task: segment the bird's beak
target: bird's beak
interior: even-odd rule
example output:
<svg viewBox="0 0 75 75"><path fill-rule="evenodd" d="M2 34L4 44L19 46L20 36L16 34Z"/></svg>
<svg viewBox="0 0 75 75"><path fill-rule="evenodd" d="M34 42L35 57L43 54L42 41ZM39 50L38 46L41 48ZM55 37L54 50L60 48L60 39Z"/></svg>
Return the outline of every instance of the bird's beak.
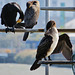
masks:
<svg viewBox="0 0 75 75"><path fill-rule="evenodd" d="M28 8L32 7L31 6L30 4Z"/></svg>
<svg viewBox="0 0 75 75"><path fill-rule="evenodd" d="M18 23L22 22L22 19L18 19L17 22Z"/></svg>
<svg viewBox="0 0 75 75"><path fill-rule="evenodd" d="M51 31L51 28L49 28L45 33L45 35L49 35Z"/></svg>

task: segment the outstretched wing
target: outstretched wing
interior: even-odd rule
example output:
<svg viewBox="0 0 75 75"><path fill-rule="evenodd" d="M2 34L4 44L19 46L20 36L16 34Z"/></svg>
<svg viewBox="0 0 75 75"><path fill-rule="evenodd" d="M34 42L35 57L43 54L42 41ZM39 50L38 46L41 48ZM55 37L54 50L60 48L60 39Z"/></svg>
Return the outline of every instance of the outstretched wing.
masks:
<svg viewBox="0 0 75 75"><path fill-rule="evenodd" d="M73 54L72 50L72 46L69 36L66 34L61 35L59 36L59 40L57 46L52 54L54 54L62 52L62 53L67 60L71 60L72 58L72 54Z"/></svg>
<svg viewBox="0 0 75 75"><path fill-rule="evenodd" d="M47 55L47 51L48 51L53 41L52 42L52 37L50 36L47 36L43 37L43 38L40 43L38 47L37 52L36 58L39 59L43 58Z"/></svg>

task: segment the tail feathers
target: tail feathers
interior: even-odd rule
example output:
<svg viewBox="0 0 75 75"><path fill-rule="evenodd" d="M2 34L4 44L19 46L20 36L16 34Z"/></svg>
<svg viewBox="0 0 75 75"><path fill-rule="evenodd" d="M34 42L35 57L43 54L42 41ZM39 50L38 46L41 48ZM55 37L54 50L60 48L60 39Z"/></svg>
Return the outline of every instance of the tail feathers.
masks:
<svg viewBox="0 0 75 75"><path fill-rule="evenodd" d="M35 60L35 61L31 67L30 69L31 71L36 69L40 67L41 64L38 64L38 61L40 60Z"/></svg>
<svg viewBox="0 0 75 75"><path fill-rule="evenodd" d="M26 41L28 37L29 33L30 32L25 32L23 37L23 41Z"/></svg>

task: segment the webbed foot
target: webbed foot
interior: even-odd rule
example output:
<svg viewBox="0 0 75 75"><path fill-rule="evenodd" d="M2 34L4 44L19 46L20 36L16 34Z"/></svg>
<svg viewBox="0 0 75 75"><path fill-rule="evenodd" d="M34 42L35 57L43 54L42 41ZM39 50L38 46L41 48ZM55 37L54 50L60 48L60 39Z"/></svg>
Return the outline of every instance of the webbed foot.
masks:
<svg viewBox="0 0 75 75"><path fill-rule="evenodd" d="M51 61L50 55L49 57L48 55L48 60ZM52 64L49 65L52 66Z"/></svg>
<svg viewBox="0 0 75 75"><path fill-rule="evenodd" d="M10 31L9 27L8 29L7 27L5 30L6 33Z"/></svg>

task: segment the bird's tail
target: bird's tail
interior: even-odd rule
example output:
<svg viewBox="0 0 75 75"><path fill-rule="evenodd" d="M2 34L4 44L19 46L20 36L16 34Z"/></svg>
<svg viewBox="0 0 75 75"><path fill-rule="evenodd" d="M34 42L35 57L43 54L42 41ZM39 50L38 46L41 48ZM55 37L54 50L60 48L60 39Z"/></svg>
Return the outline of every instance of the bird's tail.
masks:
<svg viewBox="0 0 75 75"><path fill-rule="evenodd" d="M40 60L35 60L35 61L31 67L30 69L31 71L36 69L40 67L41 64L38 64L38 61Z"/></svg>
<svg viewBox="0 0 75 75"><path fill-rule="evenodd" d="M28 37L29 33L30 32L25 32L23 37L23 41L26 41Z"/></svg>

